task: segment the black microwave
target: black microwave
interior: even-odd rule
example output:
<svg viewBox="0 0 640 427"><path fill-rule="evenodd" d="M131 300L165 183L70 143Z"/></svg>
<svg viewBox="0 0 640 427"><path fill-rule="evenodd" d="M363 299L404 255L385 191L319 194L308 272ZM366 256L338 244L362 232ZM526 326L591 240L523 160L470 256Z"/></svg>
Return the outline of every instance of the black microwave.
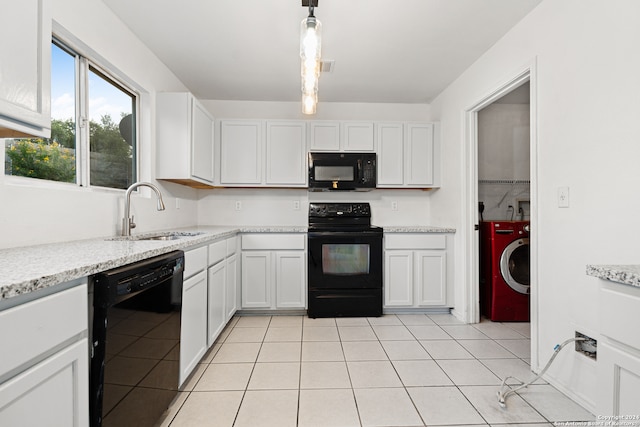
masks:
<svg viewBox="0 0 640 427"><path fill-rule="evenodd" d="M376 153L371 153L353 152L349 153L341 152L309 152L309 191L335 191L344 190L367 191L376 188Z"/></svg>

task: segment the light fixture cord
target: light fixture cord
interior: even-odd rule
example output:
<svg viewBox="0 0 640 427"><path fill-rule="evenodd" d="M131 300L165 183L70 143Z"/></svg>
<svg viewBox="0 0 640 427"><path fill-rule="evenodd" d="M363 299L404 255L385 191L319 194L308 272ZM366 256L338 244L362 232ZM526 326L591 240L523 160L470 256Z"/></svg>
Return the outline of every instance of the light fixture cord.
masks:
<svg viewBox="0 0 640 427"><path fill-rule="evenodd" d="M309 17L314 17L314 8L311 4L311 3L310 1L309 10Z"/></svg>

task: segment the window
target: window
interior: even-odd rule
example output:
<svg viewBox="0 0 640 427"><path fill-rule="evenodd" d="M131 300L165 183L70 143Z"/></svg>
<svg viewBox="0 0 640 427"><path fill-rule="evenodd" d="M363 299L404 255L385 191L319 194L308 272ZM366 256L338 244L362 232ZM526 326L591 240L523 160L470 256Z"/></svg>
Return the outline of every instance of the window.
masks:
<svg viewBox="0 0 640 427"><path fill-rule="evenodd" d="M58 41L53 39L52 48L51 139L5 139L5 174L54 181L76 183L82 186L92 186L125 189L136 180L136 137L137 95L98 66ZM76 117L82 118L77 122Z"/></svg>

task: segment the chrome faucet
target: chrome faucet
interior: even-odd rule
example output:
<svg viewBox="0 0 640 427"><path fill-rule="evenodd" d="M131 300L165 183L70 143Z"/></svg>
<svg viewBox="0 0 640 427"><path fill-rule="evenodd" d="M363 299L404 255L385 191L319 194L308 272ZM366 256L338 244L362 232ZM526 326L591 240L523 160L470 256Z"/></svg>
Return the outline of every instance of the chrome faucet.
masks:
<svg viewBox="0 0 640 427"><path fill-rule="evenodd" d="M154 185L150 183L146 182L138 182L131 185L126 191L125 197L124 212L124 216L122 222L122 236L127 236L127 237L131 235L131 229L135 228L136 226L132 215L130 218L130 199L132 191L138 187L142 186L146 186L152 189L156 193L157 197L157 210L159 211L166 210L163 202L162 195L158 188Z"/></svg>

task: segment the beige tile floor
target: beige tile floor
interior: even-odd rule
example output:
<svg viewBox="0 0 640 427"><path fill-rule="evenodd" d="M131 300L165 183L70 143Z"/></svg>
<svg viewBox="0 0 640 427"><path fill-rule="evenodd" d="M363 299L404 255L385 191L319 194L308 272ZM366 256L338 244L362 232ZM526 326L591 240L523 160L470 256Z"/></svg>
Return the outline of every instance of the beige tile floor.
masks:
<svg viewBox="0 0 640 427"><path fill-rule="evenodd" d="M529 365L529 324L483 322L476 325L461 324L455 317L445 314L421 315L388 315L378 318L344 318L312 319L300 316L243 316L234 318L197 368L163 422L163 426L179 427L190 426L241 427L418 426L526 424L530 427L550 426L557 421L592 421L595 417L542 380L507 399L506 410L497 405L496 394L503 378L510 375L525 380L533 378Z"/></svg>

